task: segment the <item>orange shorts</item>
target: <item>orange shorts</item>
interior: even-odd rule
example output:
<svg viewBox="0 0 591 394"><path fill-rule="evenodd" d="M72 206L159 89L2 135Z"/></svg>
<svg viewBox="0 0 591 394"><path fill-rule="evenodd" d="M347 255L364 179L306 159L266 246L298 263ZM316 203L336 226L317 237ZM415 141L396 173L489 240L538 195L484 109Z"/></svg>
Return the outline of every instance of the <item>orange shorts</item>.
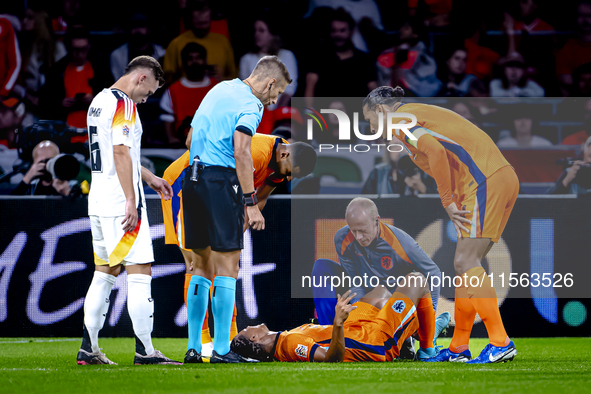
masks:
<svg viewBox="0 0 591 394"><path fill-rule="evenodd" d="M515 172L511 166L506 166L499 169L479 185L468 190L464 194L460 194L455 202L458 209L471 211L464 217L471 221L470 225L464 222L464 226L469 230L468 234L469 238L489 238L496 243L500 239L516 201L519 191L519 181ZM466 235L463 230L463 235Z"/></svg>
<svg viewBox="0 0 591 394"><path fill-rule="evenodd" d="M355 361L392 361L399 355L400 349L405 340L415 332L419 326L415 305L407 296L399 292L394 292L383 308L379 309L364 302L356 302L357 308L351 312L344 326L346 336L366 345L354 350L349 348L350 352L355 354ZM385 355L378 356L377 351L378 347L380 353ZM363 349L373 349L377 352L368 351Z"/></svg>

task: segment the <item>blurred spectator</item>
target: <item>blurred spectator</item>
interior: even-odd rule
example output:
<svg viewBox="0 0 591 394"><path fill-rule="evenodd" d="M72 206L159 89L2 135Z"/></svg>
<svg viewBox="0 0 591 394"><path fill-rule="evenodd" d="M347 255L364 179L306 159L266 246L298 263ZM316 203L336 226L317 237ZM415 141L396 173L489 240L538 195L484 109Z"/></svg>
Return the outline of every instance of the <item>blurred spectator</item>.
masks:
<svg viewBox="0 0 591 394"><path fill-rule="evenodd" d="M209 90L219 82L213 78L210 78L207 74L207 62L206 64L207 53L204 47L194 42L190 42L185 46L181 52L183 64L183 72L186 76L171 85L164 94L160 102L160 106L165 113L160 117L164 122L166 135L169 144L180 144L184 146L185 140L189 130L191 121L195 113L201 102Z"/></svg>
<svg viewBox="0 0 591 394"><path fill-rule="evenodd" d="M429 97L434 96L440 90L441 82L436 78L437 65L433 57L428 53L426 45L419 39L418 28L418 23L406 22L400 29L399 39L400 43L396 46L383 51L377 59L378 81L381 86L401 86L411 91L414 96Z"/></svg>
<svg viewBox="0 0 591 394"><path fill-rule="evenodd" d="M297 108L293 107L284 106L271 111L265 109L263 113L263 117L256 131L258 134L271 134L277 127L285 127L289 129L292 134L292 139L295 141L305 141L305 135L301 135L301 129L303 125L303 120ZM300 136L304 139L299 138Z"/></svg>
<svg viewBox="0 0 591 394"><path fill-rule="evenodd" d="M229 32L228 21L224 14L228 11L228 10L223 3L210 3L209 4L212 8L212 14L210 32L221 34L227 37L231 41ZM183 0L177 0L179 9L175 10L174 4L171 8L178 13L180 11L181 16L176 21L174 28L172 26L165 30L172 30L176 27L176 31L173 37L168 40L169 41L177 35L185 32L190 29L191 23L187 24L186 18L182 17L185 12L188 2L190 6L191 1Z"/></svg>
<svg viewBox="0 0 591 394"><path fill-rule="evenodd" d="M53 64L63 58L67 53L65 46L61 41L56 42L53 38L50 29L50 23L48 14L44 11L35 12L30 8L26 10L22 23L22 30L20 34L20 48L22 56L22 69L19 80L25 90L25 102L27 110L26 118L23 122L24 127L30 125L38 119L38 112L39 98L38 93L40 89L45 83L46 79L46 75Z"/></svg>
<svg viewBox="0 0 591 394"><path fill-rule="evenodd" d="M419 4L419 0L408 0L409 13L411 17L419 16L424 19L426 25L441 28L449 25L449 17L452 10L452 0L424 0L423 4ZM419 15L419 5L424 5L424 15Z"/></svg>
<svg viewBox="0 0 591 394"><path fill-rule="evenodd" d="M82 27L75 27L69 33L70 53L54 66L43 89L41 101L46 113L45 118L50 119L65 120L69 126L80 128L86 128L86 114L93 97L92 81L94 77L94 69L88 58L90 47L88 34Z"/></svg>
<svg viewBox="0 0 591 394"><path fill-rule="evenodd" d="M501 77L495 79L490 82L490 93L491 97L544 97L544 89L534 81L528 78L526 74L526 66L522 55L516 52L512 52L499 60L499 64L502 68Z"/></svg>
<svg viewBox="0 0 591 394"><path fill-rule="evenodd" d="M550 194L586 194L591 192L591 137L589 137L584 144L584 154L582 160L575 160L570 167L565 169L558 179L556 183L547 193Z"/></svg>
<svg viewBox="0 0 591 394"><path fill-rule="evenodd" d="M434 180L417 167L409 156L404 152L390 152L386 150L384 156L385 161L377 165L371 172L362 189L361 194L399 194L403 196L410 196L428 193L436 193L437 191Z"/></svg>
<svg viewBox="0 0 591 394"><path fill-rule="evenodd" d="M13 148L15 140L15 129L19 128L25 115L25 105L22 101L21 97L15 94L11 93L8 97L4 97L2 101L0 101L0 145L3 145L9 148Z"/></svg>
<svg viewBox="0 0 591 394"><path fill-rule="evenodd" d="M573 83L570 95L572 97L591 97L591 63L586 63L576 68L573 73Z"/></svg>
<svg viewBox="0 0 591 394"><path fill-rule="evenodd" d="M113 51L110 56L110 65L111 73L115 81L119 79L124 73L129 62L136 57L144 55L153 57L158 60L165 56L165 51L163 47L152 42L149 33L148 20L145 14L138 13L132 16L130 23L129 41Z"/></svg>
<svg viewBox="0 0 591 394"><path fill-rule="evenodd" d="M292 81L280 96L276 107L288 106L291 98L294 95L297 88L298 70L297 60L292 52L282 48L282 42L277 30L277 26L271 21L274 19L270 18L259 18L254 23L254 45L251 51L244 55L240 60L239 77L244 80L249 76L259 60L264 56L270 55L277 56L286 66L292 79Z"/></svg>
<svg viewBox="0 0 591 394"><path fill-rule="evenodd" d="M352 29L352 33L351 40L354 47L363 52L368 52L369 48L368 43L360 31L357 27L367 26L381 31L384 29L379 8L374 0L310 0L308 12L303 18L309 18L313 13L315 9L322 7L329 7L335 10L341 8L351 16L355 23Z"/></svg>
<svg viewBox="0 0 591 394"><path fill-rule="evenodd" d="M479 80L488 81L492 77L493 71L493 67L500 57L498 53L487 47L481 44L481 37L485 36L486 30L484 24L475 24L471 27L468 23L465 28L461 29L468 32L469 36L465 39L464 44L467 54L467 60L466 73L475 75Z"/></svg>
<svg viewBox="0 0 591 394"><path fill-rule="evenodd" d="M60 153L58 146L51 141L45 140L36 145L32 153L33 163L18 186L10 193L13 195L61 195L66 196L79 191L79 187L76 181L66 181L55 178L46 170L46 163Z"/></svg>
<svg viewBox="0 0 591 394"><path fill-rule="evenodd" d="M62 0L62 7L59 11L58 15L51 21L53 30L55 34L60 35L65 35L69 26L70 28L74 25L84 25L84 22L81 10L81 0Z"/></svg>
<svg viewBox="0 0 591 394"><path fill-rule="evenodd" d="M354 47L351 40L355 22L346 11L341 8L334 12L330 25L330 41L329 48L320 51L314 58L306 77L305 97L307 97L306 104L312 108L313 97L364 97L372 90L377 87L374 63L370 57Z"/></svg>
<svg viewBox="0 0 591 394"><path fill-rule="evenodd" d="M440 69L440 79L442 83L442 87L437 96L450 97L462 97L467 96L470 92L471 83L477 78L474 75L466 73L467 51L463 48L458 48L453 50L443 66Z"/></svg>
<svg viewBox="0 0 591 394"><path fill-rule="evenodd" d="M554 28L550 25L538 17L539 5L539 0L519 0L518 15L514 23L514 30L519 31L526 32L530 34L538 32L554 32Z"/></svg>
<svg viewBox="0 0 591 394"><path fill-rule="evenodd" d="M211 76L219 80L236 78L237 74L236 66L234 60L234 54L229 39L221 34L210 32L211 22L211 9L207 1L200 0L188 0L185 10L185 26L191 26L191 29L183 33L171 41L167 48L164 58L164 67L165 77L168 84L181 77L182 64L181 51L189 42L195 42L203 46L207 51L207 62L213 69Z"/></svg>
<svg viewBox="0 0 591 394"><path fill-rule="evenodd" d="M458 101L452 106L452 110L458 114L471 122L480 128L480 118L479 114L478 109L472 106L472 102Z"/></svg>
<svg viewBox="0 0 591 394"><path fill-rule="evenodd" d="M8 95L9 93L14 87L20 72L22 64L18 41L11 23L7 17L0 15L0 99Z"/></svg>
<svg viewBox="0 0 591 394"><path fill-rule="evenodd" d="M556 72L560 81L563 94L566 97L573 83L573 72L580 66L587 63L591 63L591 1L585 0L578 5L577 12L577 38L571 38L565 44L556 54Z"/></svg>
<svg viewBox="0 0 591 394"><path fill-rule="evenodd" d="M562 141L562 145L580 145L584 144L591 135L591 99L585 100L584 109L584 129L580 131L566 137Z"/></svg>
<svg viewBox="0 0 591 394"><path fill-rule="evenodd" d="M513 105L510 105L510 110L509 119L513 118L514 134L515 137L509 136L502 137L497 143L497 146L501 148L535 148L548 147L553 145L550 141L545 138L532 134L532 132L534 121L534 108L527 104L517 104ZM503 131L499 134L503 135Z"/></svg>
<svg viewBox="0 0 591 394"><path fill-rule="evenodd" d="M333 114L329 113L324 115L327 123L328 129L324 131L314 133L314 140L316 144L339 144L339 122L337 116ZM347 113L347 109L343 101L339 100L334 100L328 104L328 109L338 110ZM355 141L345 141L342 143L355 143ZM351 138L355 139L354 134Z"/></svg>

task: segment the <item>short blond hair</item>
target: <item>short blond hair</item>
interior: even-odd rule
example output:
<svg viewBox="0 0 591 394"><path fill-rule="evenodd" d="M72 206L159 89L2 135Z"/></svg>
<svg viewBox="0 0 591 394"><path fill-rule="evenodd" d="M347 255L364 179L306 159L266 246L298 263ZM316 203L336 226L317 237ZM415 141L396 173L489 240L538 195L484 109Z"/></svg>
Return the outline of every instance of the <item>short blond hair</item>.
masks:
<svg viewBox="0 0 591 394"><path fill-rule="evenodd" d="M279 81L283 80L287 82L288 86L292 81L292 80L285 64L276 56L263 56L257 63L254 69L251 74L254 78L259 80L267 78L274 78Z"/></svg>
<svg viewBox="0 0 591 394"><path fill-rule="evenodd" d="M370 199L363 197L357 197L350 201L347 207L345 214L346 216L353 208L357 207L361 208L366 215L370 216L372 220L378 217L379 215L377 208L374 202Z"/></svg>

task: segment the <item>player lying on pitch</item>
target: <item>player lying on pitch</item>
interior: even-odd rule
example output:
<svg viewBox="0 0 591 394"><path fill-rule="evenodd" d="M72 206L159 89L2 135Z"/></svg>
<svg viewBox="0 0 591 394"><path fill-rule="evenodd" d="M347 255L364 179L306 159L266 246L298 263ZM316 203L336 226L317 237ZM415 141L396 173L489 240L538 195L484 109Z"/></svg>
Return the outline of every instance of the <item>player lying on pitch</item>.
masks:
<svg viewBox="0 0 591 394"><path fill-rule="evenodd" d="M262 212L268 197L277 186L286 179L290 181L292 176L299 178L306 176L314 170L316 159L316 153L310 145L302 142L298 142L290 144L284 139L270 135L256 134L252 137L251 148L254 169L253 174L254 186L257 191L258 206ZM187 305L187 295L193 271L193 262L197 258L191 250L184 249L183 215L182 206L182 183L185 171L189 166L189 150L165 170L163 177L171 186L173 191L173 196L171 200L162 200L163 217L165 228L165 243L178 245L185 261L186 269L184 288L184 298ZM210 334L208 322L207 312L200 334L199 327L192 327L190 315L189 318L189 340L188 351L195 349L198 336L201 335L202 348L201 353L203 357L210 357L213 350L213 344ZM236 307L234 307L230 336L230 340L237 334L236 319ZM248 227L248 217L245 210L244 232ZM188 134L187 143L191 142L191 133ZM187 357L184 362L190 362L191 357Z"/></svg>
<svg viewBox="0 0 591 394"><path fill-rule="evenodd" d="M305 324L289 331L272 332L263 324L242 330L232 341L231 350L239 355L261 361L278 361L289 362L302 361L319 362L392 361L399 355L400 349L405 340L417 330L422 349L432 349L434 340L435 315L427 282L422 274L414 272L406 275L406 286L398 286L397 291L391 295L385 287L377 287L352 306L349 302L357 295L349 290L342 297L339 295L335 310L334 325L321 325ZM428 358L421 361L432 360Z"/></svg>

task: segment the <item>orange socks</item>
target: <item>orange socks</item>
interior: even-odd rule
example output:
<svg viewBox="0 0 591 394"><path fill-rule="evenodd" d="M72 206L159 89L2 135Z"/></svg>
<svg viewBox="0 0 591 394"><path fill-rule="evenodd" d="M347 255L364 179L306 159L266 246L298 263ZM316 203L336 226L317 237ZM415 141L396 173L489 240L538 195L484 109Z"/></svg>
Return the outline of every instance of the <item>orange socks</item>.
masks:
<svg viewBox="0 0 591 394"><path fill-rule="evenodd" d="M211 339L210 332L208 322L208 316L209 314L207 310L202 328L201 337L202 344L212 342L212 337Z"/></svg>
<svg viewBox="0 0 591 394"><path fill-rule="evenodd" d="M467 293L467 288L463 287L459 287L455 289L455 312L454 310L455 327L453 337L449 347L450 350L456 353L460 353L468 349L468 345L472 328L476 314L476 310L473 305Z"/></svg>
<svg viewBox="0 0 591 394"><path fill-rule="evenodd" d="M191 279L192 275L187 273L185 274L184 287L184 300L186 306L187 304L187 295Z"/></svg>
<svg viewBox="0 0 591 394"><path fill-rule="evenodd" d="M419 321L418 333L420 342L420 347L424 349L429 348L433 348L434 333L435 327L435 312L433 307L431 295L421 298L417 307L417 314Z"/></svg>
<svg viewBox="0 0 591 394"><path fill-rule="evenodd" d="M209 313L207 312L205 316L204 322L202 328L202 344L212 342L212 339L210 333L208 322L208 317ZM236 305L235 303L233 314L230 331L230 341L238 334L237 327L236 319L237 311ZM210 291L210 297L211 299L213 289L212 291L213 286L211 286Z"/></svg>
<svg viewBox="0 0 591 394"><path fill-rule="evenodd" d="M485 271L482 267L474 267L466 272L468 280L468 286L467 293L476 311L484 322L489 336L489 342L495 346L505 346L508 342L508 337L503 324L499 310L496 292L490 280ZM480 286L474 287L470 286L470 277L477 277ZM475 278L472 282L476 283Z"/></svg>

